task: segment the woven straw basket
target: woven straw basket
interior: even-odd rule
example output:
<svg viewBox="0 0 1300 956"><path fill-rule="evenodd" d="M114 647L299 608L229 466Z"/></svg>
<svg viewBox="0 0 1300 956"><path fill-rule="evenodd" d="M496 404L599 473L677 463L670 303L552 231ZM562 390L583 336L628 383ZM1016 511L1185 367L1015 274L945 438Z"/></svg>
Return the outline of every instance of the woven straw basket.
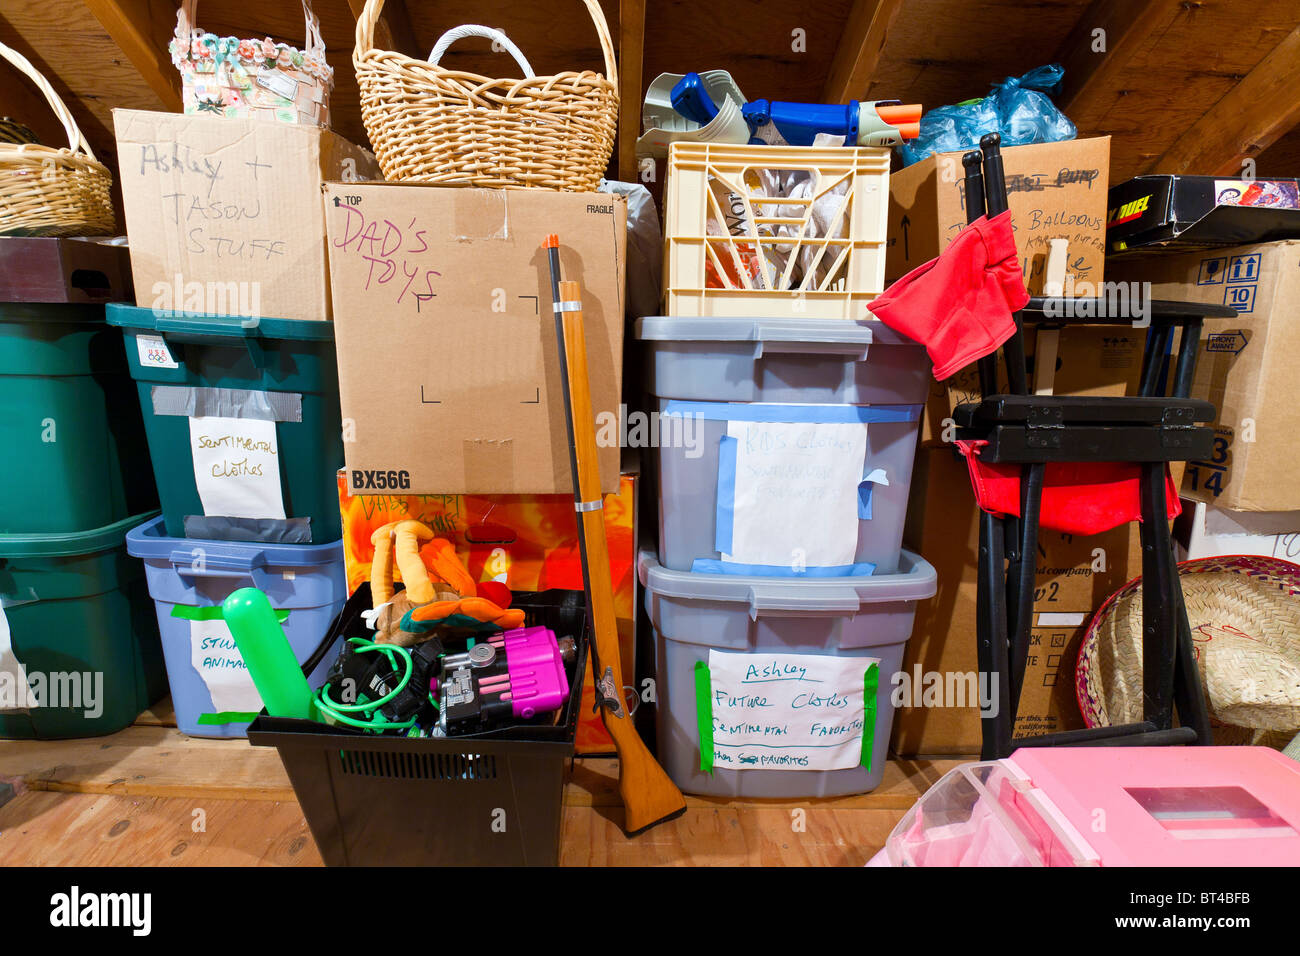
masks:
<svg viewBox="0 0 1300 956"><path fill-rule="evenodd" d="M270 119L286 123L329 127L329 98L334 82L333 70L327 63L318 20L308 0L302 0L306 38L302 50L266 38L261 40L220 37L203 31L195 25L197 0L183 0L178 10L175 32L168 46L172 61L181 75L184 113L200 113L226 117Z"/></svg>
<svg viewBox="0 0 1300 956"><path fill-rule="evenodd" d="M1202 681L1208 697L1216 743L1270 743L1281 747L1300 726L1300 565L1265 557L1232 556L1200 559L1179 564L1179 573ZM1088 726L1107 726L1142 720L1142 597L1140 576L1111 597L1092 619L1081 646L1076 673L1076 696ZM1271 740L1260 739L1260 731L1275 735ZM1243 737L1240 728L1256 732Z"/></svg>
<svg viewBox="0 0 1300 956"><path fill-rule="evenodd" d="M27 59L4 44L0 44L0 55L30 79L42 93L63 126L69 141L69 147L57 149L31 143L16 144L0 143L0 235L47 236L112 235L115 231L115 217L110 194L112 178L107 168L97 160L66 106L41 74L35 70Z"/></svg>
<svg viewBox="0 0 1300 956"><path fill-rule="evenodd" d="M606 75L588 71L533 77L526 61L500 32L476 25L458 28L441 37L428 62L374 48L374 28L384 0L368 0L358 19L353 61L359 83L363 121L386 180L497 188L542 188L565 191L596 191L612 152L618 112L617 75L612 38L597 0L583 0L595 25L604 56ZM494 79L440 67L437 61L450 43L466 35L489 36L514 56L526 75L521 79Z"/></svg>

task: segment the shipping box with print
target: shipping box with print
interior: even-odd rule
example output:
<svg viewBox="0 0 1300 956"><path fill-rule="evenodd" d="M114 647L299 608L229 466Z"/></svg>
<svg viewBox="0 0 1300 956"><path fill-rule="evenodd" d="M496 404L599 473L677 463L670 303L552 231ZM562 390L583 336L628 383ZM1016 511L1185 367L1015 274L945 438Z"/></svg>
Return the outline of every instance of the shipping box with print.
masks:
<svg viewBox="0 0 1300 956"><path fill-rule="evenodd" d="M592 406L598 425L599 461L602 492L619 490L619 441L600 441L618 430L623 346L626 200L604 194L438 187L423 184L329 183L324 191L347 474L352 493L471 494L550 494L571 492L570 463L548 259L541 245L549 233L558 234L563 277L581 285Z"/></svg>
<svg viewBox="0 0 1300 956"><path fill-rule="evenodd" d="M1188 463L1181 488L1185 496L1237 511L1300 511L1300 485L1295 476L1295 437L1300 431L1300 409L1295 400L1295 384L1300 375L1300 241L1285 241L1166 256L1117 259L1111 267L1117 278L1152 282L1152 298L1189 300L1230 306L1239 312L1235 319L1206 319L1202 333L1192 396L1213 402L1217 411L1213 452L1207 460Z"/></svg>
<svg viewBox="0 0 1300 956"><path fill-rule="evenodd" d="M1041 295L1050 239L1068 240L1067 277L1082 289L1085 283L1098 284L1103 281L1110 144L1109 136L1011 147L1002 150L1009 206L1026 284L1032 294ZM891 174L885 280L892 282L941 253L967 223L961 152L935 154Z"/></svg>
<svg viewBox="0 0 1300 956"><path fill-rule="evenodd" d="M118 109L113 112L136 305L161 310L326 321L331 315L321 183L329 179L367 180L380 178L373 155L327 129L259 120Z"/></svg>

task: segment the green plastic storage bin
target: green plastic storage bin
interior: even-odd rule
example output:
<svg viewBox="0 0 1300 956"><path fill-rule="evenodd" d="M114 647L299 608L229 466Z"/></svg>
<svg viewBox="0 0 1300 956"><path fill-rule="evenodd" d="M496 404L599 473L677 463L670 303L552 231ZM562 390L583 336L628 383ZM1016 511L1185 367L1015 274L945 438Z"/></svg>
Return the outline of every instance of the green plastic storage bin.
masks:
<svg viewBox="0 0 1300 956"><path fill-rule="evenodd" d="M0 535L0 600L14 656L21 663L36 694L46 693L45 705L0 713L0 738L49 739L106 735L128 727L139 714L167 694L167 683L153 600L149 595L142 564L126 554L125 533L157 511L135 515L96 530L70 534ZM10 674L0 674L0 707L31 702L19 699Z"/></svg>
<svg viewBox="0 0 1300 956"><path fill-rule="evenodd" d="M107 308L108 323L123 329L130 372L136 383L168 536L299 544L328 543L342 538L336 475L344 460L333 325L327 322L166 312L112 303ZM244 402L252 392L266 414L274 417L285 519L227 519L220 515L205 515L195 477L188 417L177 409L189 392L224 408Z"/></svg>
<svg viewBox="0 0 1300 956"><path fill-rule="evenodd" d="M158 499L142 420L119 334L105 323L104 307L96 305L0 303L0 455L6 463L7 488L0 498L0 534L70 533L100 527L157 507Z"/></svg>

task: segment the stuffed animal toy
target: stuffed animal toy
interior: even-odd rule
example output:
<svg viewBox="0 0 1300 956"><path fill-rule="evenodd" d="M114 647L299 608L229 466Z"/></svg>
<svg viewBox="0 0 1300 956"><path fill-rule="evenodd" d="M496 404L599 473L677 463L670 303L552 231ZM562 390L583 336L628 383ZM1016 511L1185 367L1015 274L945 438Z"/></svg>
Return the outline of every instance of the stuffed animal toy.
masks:
<svg viewBox="0 0 1300 956"><path fill-rule="evenodd" d="M446 637L523 627L524 611L510 608L511 595L508 588L491 581L495 588L477 585L457 556L451 542L438 537L423 523L409 519L388 523L374 532L371 541L375 548L371 569L372 610L365 616L376 632L375 643L391 643L409 647L433 637L440 628ZM396 592L394 584L394 564L401 573L405 589Z"/></svg>

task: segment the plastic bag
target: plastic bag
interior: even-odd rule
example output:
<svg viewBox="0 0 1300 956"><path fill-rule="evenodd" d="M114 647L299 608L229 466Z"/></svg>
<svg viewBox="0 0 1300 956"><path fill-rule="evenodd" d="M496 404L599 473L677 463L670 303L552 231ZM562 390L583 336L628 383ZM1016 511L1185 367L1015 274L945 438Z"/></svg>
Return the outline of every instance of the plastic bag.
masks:
<svg viewBox="0 0 1300 956"><path fill-rule="evenodd" d="M955 152L976 148L982 135L995 131L1000 133L1003 147L1074 139L1077 134L1076 127L1053 103L1046 93L1058 87L1065 70L1058 64L1049 64L1032 70L1017 78L1011 77L996 85L991 93L982 99L937 108L922 116L920 136L898 147L905 165L910 165L936 152Z"/></svg>

